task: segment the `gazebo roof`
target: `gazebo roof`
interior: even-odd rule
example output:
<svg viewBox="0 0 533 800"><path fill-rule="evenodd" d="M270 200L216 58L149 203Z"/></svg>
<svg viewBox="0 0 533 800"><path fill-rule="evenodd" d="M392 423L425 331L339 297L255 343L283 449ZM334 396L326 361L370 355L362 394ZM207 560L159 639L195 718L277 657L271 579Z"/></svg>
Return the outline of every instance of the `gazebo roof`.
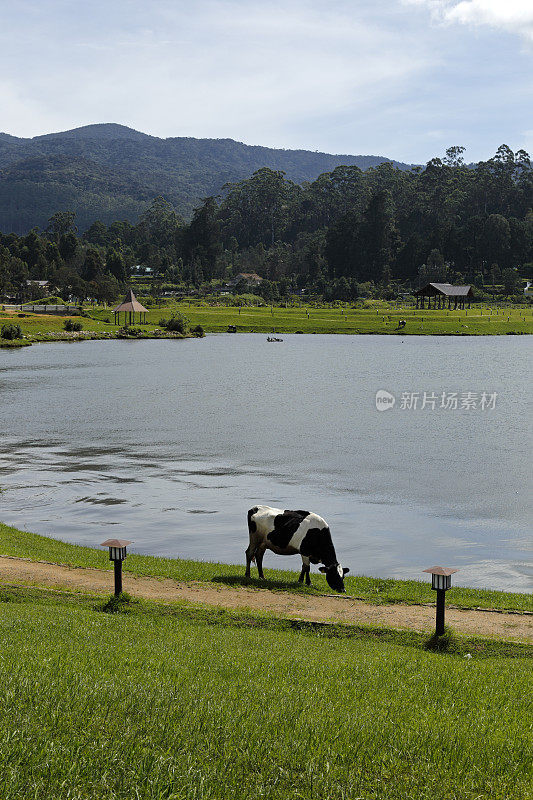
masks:
<svg viewBox="0 0 533 800"><path fill-rule="evenodd" d="M114 309L114 313L119 312L147 312L147 310L136 298L134 294L132 289L129 289L125 296L124 300L118 307Z"/></svg>
<svg viewBox="0 0 533 800"><path fill-rule="evenodd" d="M434 290L438 293L448 296L466 296L470 293L471 287L470 285L465 285L455 286L448 283L440 283L430 282L420 289L414 292L415 295L420 294L425 294L429 291Z"/></svg>

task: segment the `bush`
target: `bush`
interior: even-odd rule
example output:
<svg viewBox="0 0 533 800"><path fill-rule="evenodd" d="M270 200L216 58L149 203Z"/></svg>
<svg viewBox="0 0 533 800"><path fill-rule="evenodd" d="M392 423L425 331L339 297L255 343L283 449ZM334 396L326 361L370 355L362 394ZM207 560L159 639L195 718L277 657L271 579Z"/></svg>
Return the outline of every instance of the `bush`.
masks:
<svg viewBox="0 0 533 800"><path fill-rule="evenodd" d="M160 321L160 325L170 332L182 334L186 334L188 331L188 321L183 315L180 314L172 316L163 327L162 322L164 321Z"/></svg>
<svg viewBox="0 0 533 800"><path fill-rule="evenodd" d="M61 305L65 303L65 302L61 297L57 296L46 296L41 298L40 298L26 302L24 305Z"/></svg>
<svg viewBox="0 0 533 800"><path fill-rule="evenodd" d="M143 335L143 329L136 327L131 327L127 325L119 329L118 333L119 337L139 337Z"/></svg>
<svg viewBox="0 0 533 800"><path fill-rule="evenodd" d="M202 326L198 325L191 329L191 333L195 336L199 338L201 338L205 336L205 332Z"/></svg>
<svg viewBox="0 0 533 800"><path fill-rule="evenodd" d="M64 323L64 330L71 332L80 332L83 328L81 321L75 321L71 319L66 319Z"/></svg>
<svg viewBox="0 0 533 800"><path fill-rule="evenodd" d="M4 324L1 329L1 338L9 340L21 339L23 335L20 325L16 324Z"/></svg>

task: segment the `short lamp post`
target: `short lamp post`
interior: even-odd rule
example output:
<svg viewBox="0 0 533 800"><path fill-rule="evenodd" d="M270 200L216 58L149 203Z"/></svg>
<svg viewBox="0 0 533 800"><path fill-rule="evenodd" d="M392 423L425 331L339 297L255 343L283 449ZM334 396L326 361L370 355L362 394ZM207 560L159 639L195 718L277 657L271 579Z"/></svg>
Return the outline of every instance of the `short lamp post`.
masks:
<svg viewBox="0 0 533 800"><path fill-rule="evenodd" d="M445 593L451 586L451 575L458 570L445 568L439 566L435 566L422 571L432 574L432 589L437 591L436 614L436 635L440 636L444 635L445 629Z"/></svg>
<svg viewBox="0 0 533 800"><path fill-rule="evenodd" d="M100 545L104 547L109 547L109 554L110 560L114 562L114 581L115 587L114 594L118 597L122 591L122 563L127 555L126 547L132 542L126 540L112 539L108 539Z"/></svg>

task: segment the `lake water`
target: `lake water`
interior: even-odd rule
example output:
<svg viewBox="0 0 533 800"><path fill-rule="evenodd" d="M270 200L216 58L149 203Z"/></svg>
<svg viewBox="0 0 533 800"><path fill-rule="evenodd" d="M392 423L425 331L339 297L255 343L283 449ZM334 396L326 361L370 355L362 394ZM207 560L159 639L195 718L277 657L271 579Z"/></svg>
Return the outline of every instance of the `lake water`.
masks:
<svg viewBox="0 0 533 800"><path fill-rule="evenodd" d="M531 489L530 366L532 346L530 337L283 336L283 344L268 344L264 335L238 334L183 341L121 341L43 344L19 350L0 350L0 519L21 528L92 546L111 536L134 540L132 551L243 564L247 541L246 510L257 503L316 511L329 522L339 558L354 574L423 578L422 568L436 564L460 568L455 583L527 592L531 587ZM378 412L374 395L383 388L397 397L394 407ZM285 559L266 553L265 565L299 569L299 559ZM458 392L459 408L440 408L442 393ZM417 408L402 408L403 393L419 393ZM463 392L471 395L476 408L461 408Z"/></svg>

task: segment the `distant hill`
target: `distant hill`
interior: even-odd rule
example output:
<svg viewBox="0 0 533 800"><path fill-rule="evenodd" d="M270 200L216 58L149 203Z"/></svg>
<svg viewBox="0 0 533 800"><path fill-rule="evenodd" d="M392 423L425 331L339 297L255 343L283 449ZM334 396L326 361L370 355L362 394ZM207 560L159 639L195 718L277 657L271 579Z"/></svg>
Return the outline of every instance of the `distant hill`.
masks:
<svg viewBox="0 0 533 800"><path fill-rule="evenodd" d="M186 219L204 197L218 194L226 183L245 179L262 166L284 171L294 182L310 181L340 165L357 165L363 170L391 160L381 156L337 155L301 150L283 150L243 144L230 139L157 138L121 125L109 123L91 125L63 132L43 135L27 139L0 133L0 231L23 233L36 226L45 227L49 217L58 210L75 210L79 229L84 230L97 218L108 224L117 219L135 221L155 196L164 195ZM412 165L391 161L398 168L407 169Z"/></svg>

